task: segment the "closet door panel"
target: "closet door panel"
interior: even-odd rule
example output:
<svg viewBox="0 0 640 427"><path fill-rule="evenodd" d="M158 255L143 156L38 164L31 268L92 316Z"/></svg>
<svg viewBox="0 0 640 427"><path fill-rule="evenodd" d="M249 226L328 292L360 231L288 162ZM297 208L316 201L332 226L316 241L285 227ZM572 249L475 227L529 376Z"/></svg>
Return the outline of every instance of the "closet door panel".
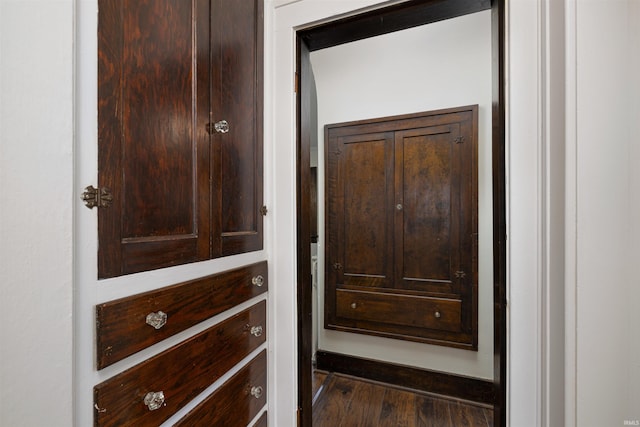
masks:
<svg viewBox="0 0 640 427"><path fill-rule="evenodd" d="M330 162L335 162L335 167L330 166L329 185L335 189L335 197L331 197L328 214L332 216L332 223L336 225L335 235L330 236L329 249L329 267L333 270L339 285L351 286L384 287L390 286L393 279L393 261L387 256L392 247L391 235L393 223L393 190L392 186L393 168L393 134L381 133L333 138L328 154Z"/></svg>
<svg viewBox="0 0 640 427"><path fill-rule="evenodd" d="M213 139L214 149L212 159L215 210L220 214L213 219L214 225L213 248L214 256L219 256L262 249L262 162L263 158L262 139L262 74L263 30L262 26L263 2L256 0L213 0L212 5L212 122L227 121L228 132L214 132Z"/></svg>
<svg viewBox="0 0 640 427"><path fill-rule="evenodd" d="M99 210L99 277L109 277L207 258L209 254L208 139L205 129L208 118L208 1L165 0L127 1L100 0L99 25L99 185L110 189L113 195L113 205Z"/></svg>
<svg viewBox="0 0 640 427"><path fill-rule="evenodd" d="M396 212L395 242L396 254L396 287L431 292L453 293L454 273L459 265L459 248L460 233L459 220L460 212L459 189L460 185L458 160L455 148L455 140L459 134L457 125L448 125L415 129L397 132L395 136L396 188L396 202L403 207Z"/></svg>

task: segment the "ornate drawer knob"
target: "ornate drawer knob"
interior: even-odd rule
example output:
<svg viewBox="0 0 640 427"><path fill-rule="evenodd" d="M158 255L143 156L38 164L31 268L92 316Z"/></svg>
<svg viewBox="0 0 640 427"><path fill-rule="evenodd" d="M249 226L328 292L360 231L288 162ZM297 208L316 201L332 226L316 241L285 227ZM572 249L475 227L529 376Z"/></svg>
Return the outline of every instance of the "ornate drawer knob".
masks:
<svg viewBox="0 0 640 427"><path fill-rule="evenodd" d="M256 336L254 337L259 337L262 335L263 331L263 330L262 326L258 325L260 326L255 326L251 327L250 331L251 335Z"/></svg>
<svg viewBox="0 0 640 427"><path fill-rule="evenodd" d="M149 411L154 411L158 409L163 406L165 399L163 391L157 392L150 392L145 395L144 400L144 404L148 407Z"/></svg>
<svg viewBox="0 0 640 427"><path fill-rule="evenodd" d="M260 386L255 386L251 388L250 394L256 398L257 399L258 399L262 396L263 392L263 388Z"/></svg>
<svg viewBox="0 0 640 427"><path fill-rule="evenodd" d="M252 284L256 286L261 287L264 283L264 277L261 275L257 275L252 278Z"/></svg>
<svg viewBox="0 0 640 427"><path fill-rule="evenodd" d="M351 303L351 307L352 309L356 309L357 308L357 304L358 303L355 302Z"/></svg>
<svg viewBox="0 0 640 427"><path fill-rule="evenodd" d="M439 311L435 311L434 316L437 318L441 318L441 313Z"/></svg>
<svg viewBox="0 0 640 427"><path fill-rule="evenodd" d="M159 312L155 312L149 313L146 317L146 324L147 324L155 328L156 330L162 328L166 324L167 320L167 314L162 311L157 311Z"/></svg>

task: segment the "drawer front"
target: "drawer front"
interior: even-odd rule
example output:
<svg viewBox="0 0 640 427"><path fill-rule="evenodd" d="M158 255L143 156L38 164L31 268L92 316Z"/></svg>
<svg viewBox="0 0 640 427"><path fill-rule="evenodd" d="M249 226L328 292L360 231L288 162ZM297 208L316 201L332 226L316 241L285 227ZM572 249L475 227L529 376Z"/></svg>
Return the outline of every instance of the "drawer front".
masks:
<svg viewBox="0 0 640 427"><path fill-rule="evenodd" d="M382 322L393 325L440 330L444 331L457 332L461 330L461 300L408 295L337 289L336 294L336 311L337 317L341 318L371 322Z"/></svg>
<svg viewBox="0 0 640 427"><path fill-rule="evenodd" d="M267 427L267 412L266 410L263 414L256 422L252 427Z"/></svg>
<svg viewBox="0 0 640 427"><path fill-rule="evenodd" d="M262 301L250 308L206 330L154 357L94 387L94 418L96 426L157 426L176 412L259 346L266 341L266 302Z"/></svg>
<svg viewBox="0 0 640 427"><path fill-rule="evenodd" d="M157 290L101 304L96 307L97 367L101 369L166 338L267 291L267 261Z"/></svg>
<svg viewBox="0 0 640 427"><path fill-rule="evenodd" d="M173 427L217 427L246 427L264 406L267 401L267 358L266 351L262 351L259 355L232 377L177 423Z"/></svg>

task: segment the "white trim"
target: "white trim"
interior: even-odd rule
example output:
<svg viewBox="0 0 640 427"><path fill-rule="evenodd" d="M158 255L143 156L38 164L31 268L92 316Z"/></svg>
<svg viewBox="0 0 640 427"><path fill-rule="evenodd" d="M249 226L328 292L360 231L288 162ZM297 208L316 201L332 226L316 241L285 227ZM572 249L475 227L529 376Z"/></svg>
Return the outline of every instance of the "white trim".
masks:
<svg viewBox="0 0 640 427"><path fill-rule="evenodd" d="M577 393L577 308L577 164L577 33L577 0L566 0L565 5L565 99L566 106L565 119L566 124L565 129L565 248L565 371L564 379L565 385L565 419L564 426L569 427L576 426L577 420L577 407L576 403Z"/></svg>

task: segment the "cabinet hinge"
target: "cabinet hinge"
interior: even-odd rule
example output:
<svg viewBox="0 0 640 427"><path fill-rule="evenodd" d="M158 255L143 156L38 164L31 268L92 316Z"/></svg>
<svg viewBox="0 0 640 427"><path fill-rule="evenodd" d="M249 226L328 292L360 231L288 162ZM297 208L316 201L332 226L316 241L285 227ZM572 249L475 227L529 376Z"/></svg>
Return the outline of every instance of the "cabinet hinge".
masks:
<svg viewBox="0 0 640 427"><path fill-rule="evenodd" d="M85 206L91 209L95 207L107 207L111 206L113 200L113 196L109 188L101 187L96 188L91 185L86 187L84 192L81 194L81 198L85 204Z"/></svg>
<svg viewBox="0 0 640 427"><path fill-rule="evenodd" d="M454 139L454 143L459 144L464 142L464 138L463 136L459 136Z"/></svg>
<svg viewBox="0 0 640 427"><path fill-rule="evenodd" d="M267 207L263 205L260 209L259 211L262 216L266 216L268 212L268 211Z"/></svg>
<svg viewBox="0 0 640 427"><path fill-rule="evenodd" d="M299 74L296 72L294 75L294 93L298 93L299 85Z"/></svg>

